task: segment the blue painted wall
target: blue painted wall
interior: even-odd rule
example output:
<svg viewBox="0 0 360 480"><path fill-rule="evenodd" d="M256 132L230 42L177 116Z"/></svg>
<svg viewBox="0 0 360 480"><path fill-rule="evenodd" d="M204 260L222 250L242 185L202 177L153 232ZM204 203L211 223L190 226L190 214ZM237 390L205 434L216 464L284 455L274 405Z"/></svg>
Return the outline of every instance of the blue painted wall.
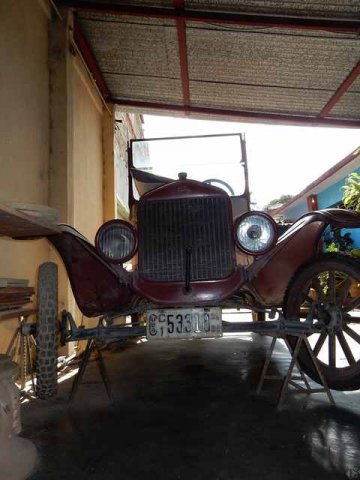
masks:
<svg viewBox="0 0 360 480"><path fill-rule="evenodd" d="M286 213L284 216L288 219L296 220L303 215L308 211L307 203L306 199L297 205L293 206L291 206L286 209Z"/></svg>
<svg viewBox="0 0 360 480"><path fill-rule="evenodd" d="M319 209L329 208L334 205L339 203L342 199L343 191L341 187L345 185L345 178L341 180L318 194L318 205ZM351 236L354 241L354 248L360 248L360 229L353 229L349 230L347 229L343 229L342 234L349 232L351 233ZM360 168L358 168L355 172L360 173Z"/></svg>

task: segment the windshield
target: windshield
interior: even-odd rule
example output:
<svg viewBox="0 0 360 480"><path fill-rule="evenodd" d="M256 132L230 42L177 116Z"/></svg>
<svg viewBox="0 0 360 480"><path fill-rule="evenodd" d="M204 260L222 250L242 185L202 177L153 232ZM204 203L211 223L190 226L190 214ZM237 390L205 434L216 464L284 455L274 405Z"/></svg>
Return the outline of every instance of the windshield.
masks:
<svg viewBox="0 0 360 480"><path fill-rule="evenodd" d="M187 172L187 178L200 181L205 181L223 189L230 195L243 195L245 191L245 165L242 158L241 134L226 134L224 135L154 139L136 140L132 142L132 159L134 167L152 174L170 178L176 180L180 172Z"/></svg>

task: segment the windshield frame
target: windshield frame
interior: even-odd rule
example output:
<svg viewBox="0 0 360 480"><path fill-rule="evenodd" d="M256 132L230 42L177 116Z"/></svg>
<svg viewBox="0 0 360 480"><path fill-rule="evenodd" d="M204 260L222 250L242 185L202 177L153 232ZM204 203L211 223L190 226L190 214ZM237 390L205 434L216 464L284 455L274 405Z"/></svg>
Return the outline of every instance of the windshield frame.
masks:
<svg viewBox="0 0 360 480"><path fill-rule="evenodd" d="M248 167L245 136L243 133L235 132L233 133L207 134L199 135L185 135L181 136L159 137L131 139L128 143L128 164L129 186L129 203L130 211L136 200L134 197L133 182L131 174L131 170L135 168L133 160L133 145L137 143L178 140L197 139L207 138L230 137L239 137L240 147L240 156L239 163L244 167L244 182L245 180L244 193L239 197L244 197L247 199L249 210L250 208L250 197L249 182Z"/></svg>

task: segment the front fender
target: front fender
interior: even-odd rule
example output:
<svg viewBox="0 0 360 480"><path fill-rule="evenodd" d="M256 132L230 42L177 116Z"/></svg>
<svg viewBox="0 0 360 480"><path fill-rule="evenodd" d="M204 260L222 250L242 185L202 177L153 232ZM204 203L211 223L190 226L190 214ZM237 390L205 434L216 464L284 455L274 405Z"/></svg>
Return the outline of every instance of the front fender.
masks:
<svg viewBox="0 0 360 480"><path fill-rule="evenodd" d="M85 316L92 317L110 313L122 313L130 310L135 295L131 287L131 274L119 265L111 264L105 261L88 241L72 227L65 225L60 225L61 233L47 237L59 253L64 263L78 307Z"/></svg>
<svg viewBox="0 0 360 480"><path fill-rule="evenodd" d="M295 272L303 265L318 255L321 247L320 242L321 236L328 225L337 228L360 228L360 213L342 209L327 209L308 213L303 216L281 236L273 250L257 259L247 270L249 283L263 303L266 305L281 306L286 288Z"/></svg>

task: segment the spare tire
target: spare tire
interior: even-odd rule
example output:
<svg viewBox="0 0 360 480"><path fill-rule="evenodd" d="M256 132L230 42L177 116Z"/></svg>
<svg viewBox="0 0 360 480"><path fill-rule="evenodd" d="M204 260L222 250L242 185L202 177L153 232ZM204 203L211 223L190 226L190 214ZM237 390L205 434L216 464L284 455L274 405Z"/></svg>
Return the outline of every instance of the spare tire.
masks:
<svg viewBox="0 0 360 480"><path fill-rule="evenodd" d="M52 262L43 263L39 268L38 279L38 313L37 318L36 341L37 348L36 357L36 395L42 399L48 399L54 396L57 392L57 361L58 339L58 269L56 264Z"/></svg>

